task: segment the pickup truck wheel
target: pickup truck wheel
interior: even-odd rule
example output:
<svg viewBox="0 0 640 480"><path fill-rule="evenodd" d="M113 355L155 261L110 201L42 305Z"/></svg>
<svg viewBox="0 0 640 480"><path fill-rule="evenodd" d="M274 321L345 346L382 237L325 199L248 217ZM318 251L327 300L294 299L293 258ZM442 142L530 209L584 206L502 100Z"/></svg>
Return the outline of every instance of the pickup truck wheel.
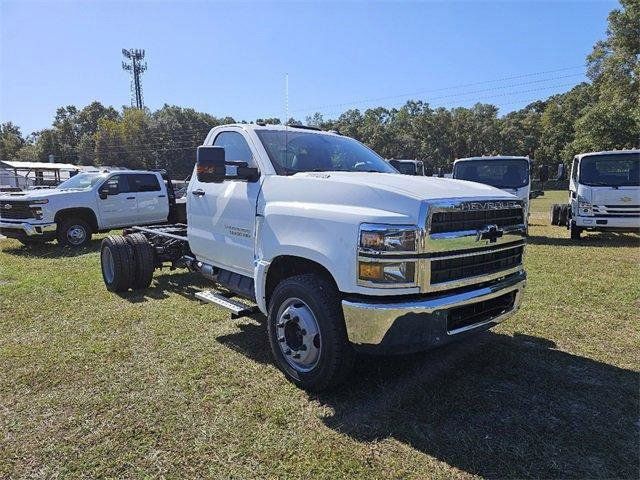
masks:
<svg viewBox="0 0 640 480"><path fill-rule="evenodd" d="M155 253L154 249L144 235L140 233L135 233L125 236L126 241L130 244L133 250L133 279L131 287L134 290L147 289L150 285L152 280L155 264Z"/></svg>
<svg viewBox="0 0 640 480"><path fill-rule="evenodd" d="M125 292L133 285L134 263L133 247L121 236L109 236L102 241L101 250L101 268L104 282L108 290L114 292Z"/></svg>
<svg viewBox="0 0 640 480"><path fill-rule="evenodd" d="M267 326L271 348L278 367L282 370L288 379L303 389L311 391L320 391L333 387L341 382L349 373L353 367L354 353L347 339L338 293L334 286L325 280L313 274L306 274L289 278L278 284L273 293L269 308Z"/></svg>
<svg viewBox="0 0 640 480"><path fill-rule="evenodd" d="M57 228L57 239L59 244L64 246L67 245L76 248L82 247L88 245L91 240L92 232L90 225L84 220L80 218L70 218L62 220Z"/></svg>

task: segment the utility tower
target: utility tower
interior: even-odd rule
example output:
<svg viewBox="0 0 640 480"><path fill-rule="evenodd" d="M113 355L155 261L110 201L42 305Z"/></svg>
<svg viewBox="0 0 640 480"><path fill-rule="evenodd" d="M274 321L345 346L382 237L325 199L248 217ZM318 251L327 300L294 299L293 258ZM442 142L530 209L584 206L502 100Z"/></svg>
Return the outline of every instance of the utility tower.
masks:
<svg viewBox="0 0 640 480"><path fill-rule="evenodd" d="M131 72L131 106L139 109L143 109L143 99L142 88L140 78L141 74L147 69L147 63L143 61L145 56L145 50L135 49L122 49L122 55L129 61L123 61L122 66L123 70Z"/></svg>

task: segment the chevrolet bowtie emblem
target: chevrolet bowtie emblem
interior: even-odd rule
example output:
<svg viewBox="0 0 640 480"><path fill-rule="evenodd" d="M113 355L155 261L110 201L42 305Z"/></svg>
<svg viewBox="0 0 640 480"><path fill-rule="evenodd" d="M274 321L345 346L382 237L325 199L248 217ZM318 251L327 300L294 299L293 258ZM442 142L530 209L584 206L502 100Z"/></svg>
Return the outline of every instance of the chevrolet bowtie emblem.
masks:
<svg viewBox="0 0 640 480"><path fill-rule="evenodd" d="M633 198L626 196L625 196L620 199L622 202L627 203L633 200L631 199Z"/></svg>
<svg viewBox="0 0 640 480"><path fill-rule="evenodd" d="M487 240L491 243L496 243L497 239L503 236L504 233L503 230L498 228L497 225L487 225L478 231L476 241Z"/></svg>

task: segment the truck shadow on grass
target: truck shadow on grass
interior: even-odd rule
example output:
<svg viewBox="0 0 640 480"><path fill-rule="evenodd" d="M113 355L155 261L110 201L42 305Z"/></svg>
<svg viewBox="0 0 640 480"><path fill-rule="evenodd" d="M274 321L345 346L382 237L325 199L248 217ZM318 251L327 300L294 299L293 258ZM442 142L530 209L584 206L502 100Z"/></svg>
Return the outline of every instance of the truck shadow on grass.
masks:
<svg viewBox="0 0 640 480"><path fill-rule="evenodd" d="M147 289L117 293L120 297L132 303L139 303L151 300L156 300L168 298L170 293L175 293L191 300L195 300L195 293L204 289L212 287L212 283L200 275L192 272L182 271L174 274L166 273L154 276L151 286Z"/></svg>
<svg viewBox="0 0 640 480"><path fill-rule="evenodd" d="M394 357L360 357L354 373L343 387L334 392L310 395L311 399L331 408L334 415L322 419L325 425L362 442L393 438L415 449L471 474L499 478L637 478L640 467L637 451L640 427L637 416L639 375L635 372L557 350L552 341L524 335L510 336L488 332L475 338L426 353ZM218 338L221 343L259 362L271 363L264 325L257 323L239 324L240 332ZM413 474L428 476L428 471Z"/></svg>
<svg viewBox="0 0 640 480"><path fill-rule="evenodd" d="M640 246L640 236L630 233L589 233L585 234L578 240L570 240L568 232L566 237L528 236L526 240L526 244L537 245L566 246L567 247L610 247L619 248L623 247L627 248Z"/></svg>
<svg viewBox="0 0 640 480"><path fill-rule="evenodd" d="M1 253L22 257L38 257L45 258L68 257L74 257L84 255L89 253L100 252L102 239L97 239L91 241L87 246L79 248L74 248L67 246L62 246L55 242L51 242L28 245L23 245L16 242L15 245L7 248L0 249Z"/></svg>

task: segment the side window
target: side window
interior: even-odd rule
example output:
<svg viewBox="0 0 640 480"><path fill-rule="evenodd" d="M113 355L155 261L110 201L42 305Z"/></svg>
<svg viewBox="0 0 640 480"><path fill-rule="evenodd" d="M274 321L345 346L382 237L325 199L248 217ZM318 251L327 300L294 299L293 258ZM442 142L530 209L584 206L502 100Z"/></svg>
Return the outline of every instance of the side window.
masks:
<svg viewBox="0 0 640 480"><path fill-rule="evenodd" d="M115 175L106 180L105 185L107 186L109 195L116 195L120 193L125 193L131 191L128 180L128 175Z"/></svg>
<svg viewBox="0 0 640 480"><path fill-rule="evenodd" d="M574 159L572 165L571 177L574 182L577 182L577 176L578 164L578 160L576 159Z"/></svg>
<svg viewBox="0 0 640 480"><path fill-rule="evenodd" d="M131 190L137 192L152 192L161 190L160 185L156 176L152 174L136 174L132 175L127 175L129 178L129 182L131 185Z"/></svg>
<svg viewBox="0 0 640 480"><path fill-rule="evenodd" d="M213 146L220 146L225 148L225 157L226 161L246 161L249 167L255 167L256 165L250 148L242 134L235 132L223 132L218 134L214 142Z"/></svg>

